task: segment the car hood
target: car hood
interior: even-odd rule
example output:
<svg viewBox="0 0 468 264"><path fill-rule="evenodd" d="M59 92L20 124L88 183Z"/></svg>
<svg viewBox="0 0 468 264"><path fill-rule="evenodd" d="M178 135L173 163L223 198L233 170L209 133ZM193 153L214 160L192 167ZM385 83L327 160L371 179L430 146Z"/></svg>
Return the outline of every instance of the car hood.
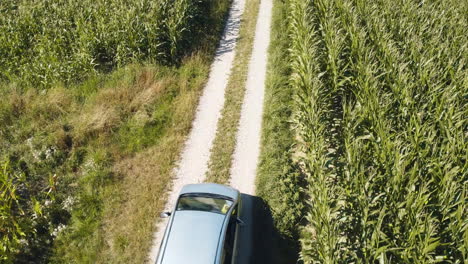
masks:
<svg viewBox="0 0 468 264"><path fill-rule="evenodd" d="M162 264L179 264L183 263L200 264L209 264L215 262L218 244L226 216L221 214L201 211L176 211L174 215L172 224L162 260Z"/></svg>

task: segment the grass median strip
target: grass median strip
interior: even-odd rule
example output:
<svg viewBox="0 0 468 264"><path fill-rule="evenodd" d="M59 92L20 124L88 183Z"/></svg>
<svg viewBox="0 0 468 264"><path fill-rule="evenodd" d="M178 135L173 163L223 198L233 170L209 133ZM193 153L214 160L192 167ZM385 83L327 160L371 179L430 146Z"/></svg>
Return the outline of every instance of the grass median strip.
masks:
<svg viewBox="0 0 468 264"><path fill-rule="evenodd" d="M218 128L211 152L210 160L206 180L207 182L226 183L229 179L233 153L235 148L237 131L240 118L240 114L245 91L245 85L247 77L249 63L251 56L259 5L260 0L247 0L236 51L236 56L228 85L226 89L225 102L221 117L218 122Z"/></svg>

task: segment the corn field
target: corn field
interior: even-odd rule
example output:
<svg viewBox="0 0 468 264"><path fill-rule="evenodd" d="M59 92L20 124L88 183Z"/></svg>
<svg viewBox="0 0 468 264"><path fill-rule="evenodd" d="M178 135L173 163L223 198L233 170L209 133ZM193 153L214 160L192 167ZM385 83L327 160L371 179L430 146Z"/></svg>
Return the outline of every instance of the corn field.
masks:
<svg viewBox="0 0 468 264"><path fill-rule="evenodd" d="M291 69L290 84L294 91L296 104L293 124L296 135L295 160L306 183L302 189L305 199L305 222L300 229L301 259L306 263L466 263L468 256L467 202L468 178L466 159L468 146L467 108L468 88L468 2L447 0L412 1L400 0L287 0L290 45L289 56Z"/></svg>
<svg viewBox="0 0 468 264"><path fill-rule="evenodd" d="M119 160L150 147L159 146L174 116L179 116L175 98L186 98L188 110L196 102L187 96L201 88L221 33L231 0L0 0L0 263L98 263L98 254L107 254L111 260L99 263L114 263L131 255L133 259L144 258L147 250L141 245L151 238L141 238L138 232L133 233L140 244L131 246L141 251L119 249L109 254L103 239L102 225L105 221L114 222L111 215L104 219L104 210L109 202L106 191L121 183L111 170ZM105 123L116 121L110 130L88 130L88 123L93 123L97 115ZM136 112L141 113L145 121L135 122ZM115 160L108 149L113 148L112 154L119 155ZM137 228L151 228L141 223ZM133 107L121 107L131 102ZM120 196L117 190L112 196Z"/></svg>
<svg viewBox="0 0 468 264"><path fill-rule="evenodd" d="M202 36L210 31L209 23L211 8L218 3L210 0L193 1L189 0L137 0L133 1L125 0L108 1L104 0L1 0L0 8L0 82L18 82L42 87L58 82L67 83L83 80L86 75L98 71L107 71L117 66L145 60L168 64L178 63L183 56L188 53L199 43Z"/></svg>

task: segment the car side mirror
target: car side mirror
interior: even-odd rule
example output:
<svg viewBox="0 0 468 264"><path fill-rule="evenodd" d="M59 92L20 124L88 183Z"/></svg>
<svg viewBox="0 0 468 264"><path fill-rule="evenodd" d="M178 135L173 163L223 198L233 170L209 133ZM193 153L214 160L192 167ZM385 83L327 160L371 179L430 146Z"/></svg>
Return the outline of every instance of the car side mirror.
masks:
<svg viewBox="0 0 468 264"><path fill-rule="evenodd" d="M241 226L245 226L246 225L245 222L238 217L235 218L236 223L240 225Z"/></svg>
<svg viewBox="0 0 468 264"><path fill-rule="evenodd" d="M169 218L167 217L171 216L171 212L163 212L161 213L160 214L160 218Z"/></svg>

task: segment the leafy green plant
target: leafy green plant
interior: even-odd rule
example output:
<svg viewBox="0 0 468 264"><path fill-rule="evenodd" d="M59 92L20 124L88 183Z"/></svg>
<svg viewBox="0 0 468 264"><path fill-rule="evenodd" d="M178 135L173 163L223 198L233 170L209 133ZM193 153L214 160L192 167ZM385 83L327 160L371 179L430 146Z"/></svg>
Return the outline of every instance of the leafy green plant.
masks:
<svg viewBox="0 0 468 264"><path fill-rule="evenodd" d="M294 127L296 147L293 155L299 157L296 163L309 182L305 191L307 206L306 224L301 229L302 258L305 263L437 263L464 263L467 258L465 237L467 221L458 216L467 213L466 121L467 71L467 26L463 13L466 4L458 4L452 1L433 1L429 2L345 0L323 1L304 1L288 0L291 70L290 82L296 97Z"/></svg>
<svg viewBox="0 0 468 264"><path fill-rule="evenodd" d="M197 20L208 20L219 4L209 0L196 1L184 0L160 0L154 1L144 0L130 1L126 0L114 1L97 0L71 1L67 0L53 1L1 1L0 6L2 13L0 20L0 80L19 82L27 85L47 87L55 83L69 83L84 80L86 76L99 72L106 72L114 68L136 61L155 61L162 64L170 64L179 63L184 56L188 54L201 43L201 39L208 34L207 25Z"/></svg>
<svg viewBox="0 0 468 264"><path fill-rule="evenodd" d="M20 243L19 242L20 238L25 235L21 228L16 221L13 212L13 207L18 204L16 193L16 187L13 183L10 174L7 170L6 163L0 172L0 189L1 193L0 200L0 214L1 224L0 229L2 238L0 246L0 251L2 258L1 260L7 262L12 262L12 256L16 253Z"/></svg>
<svg viewBox="0 0 468 264"><path fill-rule="evenodd" d="M25 208L25 203L24 198L21 193L21 185L25 183L25 179L24 175L12 172L7 161L1 165L0 172L0 233L1 237L0 244L0 260L4 263L13 263L14 256L19 253L23 245L28 232L31 232L31 220L29 217L25 217L31 208ZM32 211L38 216L42 214L41 206L35 198L31 198Z"/></svg>
<svg viewBox="0 0 468 264"><path fill-rule="evenodd" d="M173 166L190 127L199 94L207 77L211 60L222 30L224 18L229 7L229 1L164 1L171 15L181 10L174 30L183 29L182 35L174 31L174 44L169 44L167 28L162 25L175 18L160 17L162 1L20 1L0 1L0 77L2 96L0 103L0 158L10 162L2 184L0 204L3 208L1 226L2 252L0 262L26 263L73 262L127 263L131 261L144 262L150 243L155 217L164 199L163 191L170 179ZM138 172L127 164L137 164ZM141 193L141 187L153 189ZM3 235L4 228L8 227L8 235ZM11 199L12 192L16 200Z"/></svg>

